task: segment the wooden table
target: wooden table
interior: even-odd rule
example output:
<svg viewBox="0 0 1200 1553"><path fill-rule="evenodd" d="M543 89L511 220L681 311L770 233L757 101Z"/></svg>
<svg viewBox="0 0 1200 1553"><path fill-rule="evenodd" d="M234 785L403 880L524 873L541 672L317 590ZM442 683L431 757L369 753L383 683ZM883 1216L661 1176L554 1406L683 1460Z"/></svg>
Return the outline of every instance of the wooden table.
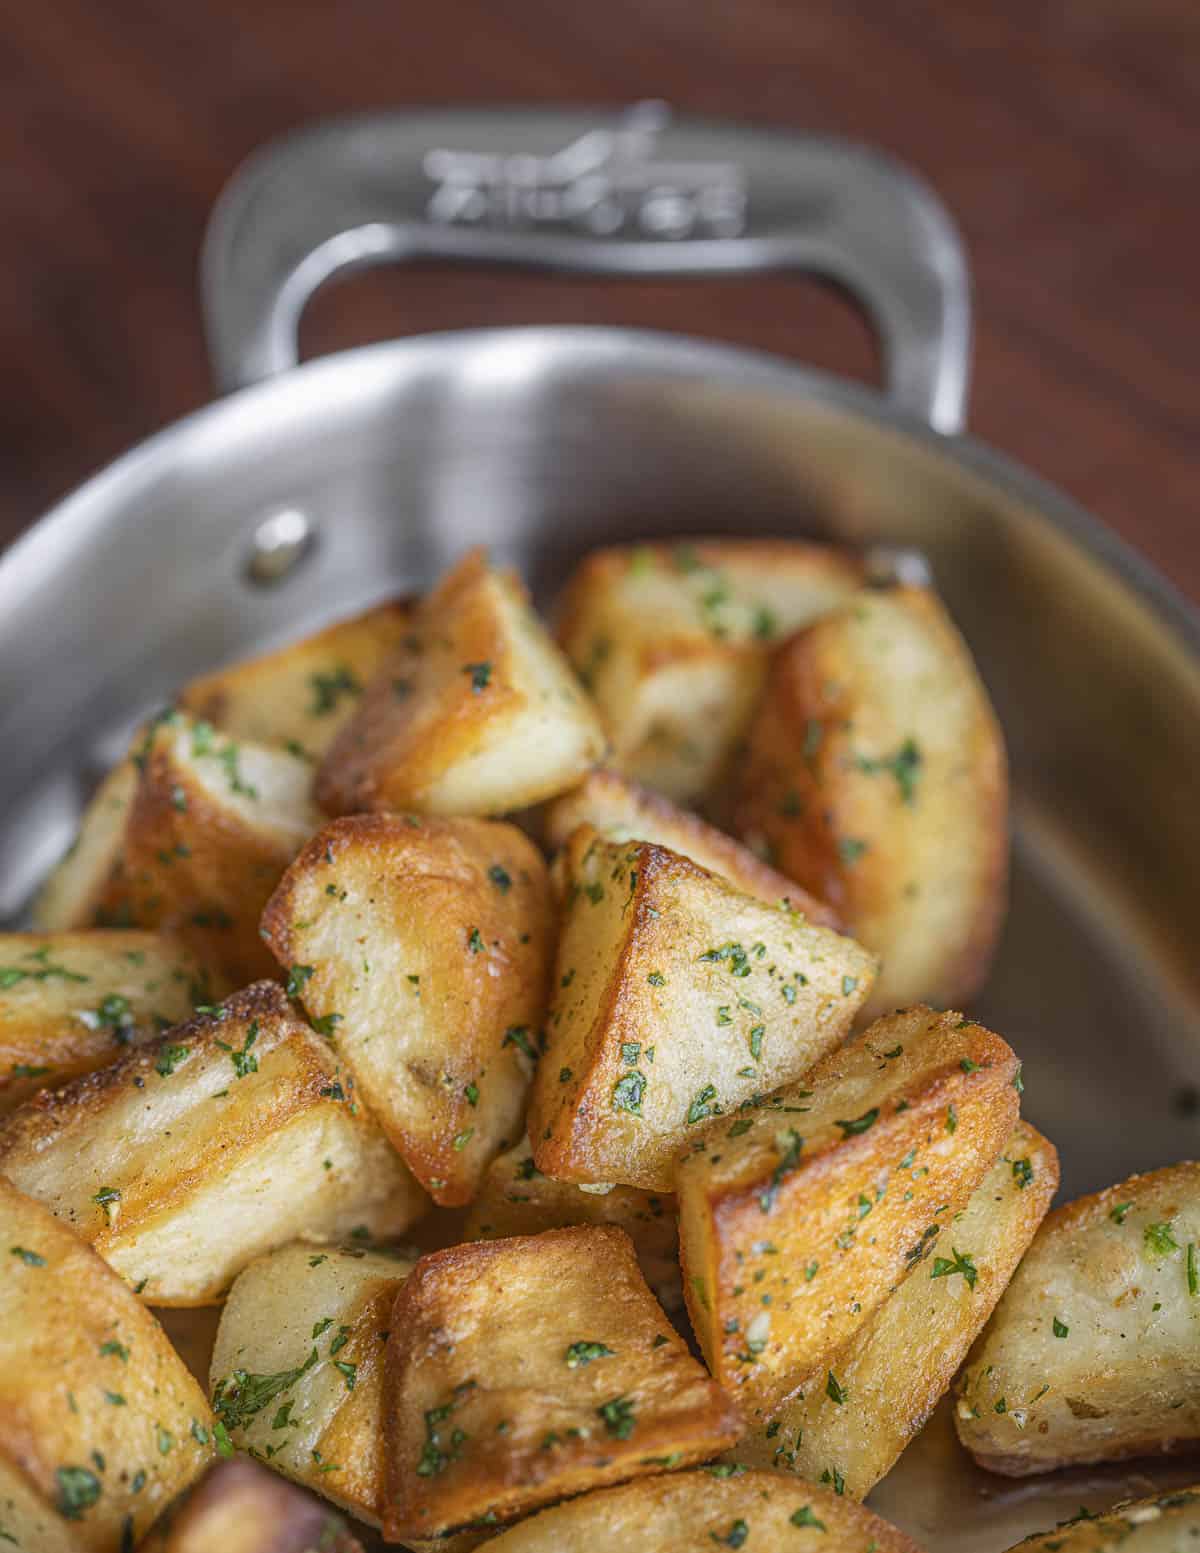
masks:
<svg viewBox="0 0 1200 1553"><path fill-rule="evenodd" d="M210 395L193 287L198 246L210 203L237 162L262 140L318 116L380 106L461 101L616 102L661 95L681 109L803 126L875 142L924 171L957 214L970 246L978 292L973 430L1058 483L1145 550L1183 587L1200 599L1200 550L1192 536L1200 505L1200 105L1200 7L1192 0L958 0L604 0L449 0L421 7L409 0L43 0L8 7L0 23L0 324L8 382L0 403L0 543L106 459ZM736 339L869 379L875 370L872 343L855 315L818 287L791 279L621 284L428 269L364 276L316 300L304 332L309 351L449 325L545 321L621 321Z"/></svg>

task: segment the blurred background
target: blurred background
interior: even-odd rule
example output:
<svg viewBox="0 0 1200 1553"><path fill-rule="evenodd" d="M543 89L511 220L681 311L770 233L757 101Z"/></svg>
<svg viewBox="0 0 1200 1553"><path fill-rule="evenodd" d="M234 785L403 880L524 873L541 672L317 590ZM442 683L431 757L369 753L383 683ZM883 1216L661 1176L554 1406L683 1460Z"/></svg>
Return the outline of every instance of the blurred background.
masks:
<svg viewBox="0 0 1200 1553"><path fill-rule="evenodd" d="M925 174L959 219L973 262L977 329L970 429L1066 488L1200 599L1200 548L1192 537L1200 495L1200 4L1191 0L674 0L445 0L422 6L400 0L39 0L0 8L0 326L8 381L0 402L0 544L112 455L211 396L194 288L198 250L210 205L237 163L263 140L322 116L379 107L455 103L616 103L661 96L679 110L845 134L883 147ZM308 354L391 336L465 325L537 322L622 322L745 342L869 381L878 371L871 336L847 304L817 284L789 277L620 283L429 266L367 274L322 293L304 321Z"/></svg>

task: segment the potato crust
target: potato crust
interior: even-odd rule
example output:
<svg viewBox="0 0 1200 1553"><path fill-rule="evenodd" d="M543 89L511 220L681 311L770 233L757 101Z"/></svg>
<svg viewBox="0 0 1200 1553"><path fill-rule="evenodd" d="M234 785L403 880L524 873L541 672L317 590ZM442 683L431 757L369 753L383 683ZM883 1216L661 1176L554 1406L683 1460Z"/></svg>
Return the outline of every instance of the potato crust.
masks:
<svg viewBox="0 0 1200 1553"><path fill-rule="evenodd" d="M240 1458L218 1462L160 1519L138 1553L253 1553L362 1553L362 1546L341 1521L324 1506L248 1459Z"/></svg>
<svg viewBox="0 0 1200 1553"><path fill-rule="evenodd" d="M1086 1513L1047 1532L1022 1540L1010 1553L1020 1549L1027 1553L1112 1553L1119 1548L1124 1553L1176 1553L1200 1537L1200 1484L1119 1505L1101 1515L1090 1515Z"/></svg>

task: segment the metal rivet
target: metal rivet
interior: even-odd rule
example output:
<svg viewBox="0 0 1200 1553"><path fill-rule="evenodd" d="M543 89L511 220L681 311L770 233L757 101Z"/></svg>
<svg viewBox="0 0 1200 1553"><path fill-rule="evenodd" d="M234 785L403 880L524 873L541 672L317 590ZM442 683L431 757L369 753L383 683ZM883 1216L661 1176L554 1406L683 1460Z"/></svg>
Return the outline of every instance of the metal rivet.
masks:
<svg viewBox="0 0 1200 1553"><path fill-rule="evenodd" d="M294 508L283 508L260 522L255 530L245 570L248 581L258 586L275 585L289 576L311 551L316 537L313 525L304 513Z"/></svg>

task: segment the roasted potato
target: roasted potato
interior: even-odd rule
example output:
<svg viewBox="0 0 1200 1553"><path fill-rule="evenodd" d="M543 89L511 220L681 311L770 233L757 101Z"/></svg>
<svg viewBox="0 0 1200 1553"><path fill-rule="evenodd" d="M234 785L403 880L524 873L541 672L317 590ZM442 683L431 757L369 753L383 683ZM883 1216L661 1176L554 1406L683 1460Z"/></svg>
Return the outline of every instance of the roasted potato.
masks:
<svg viewBox="0 0 1200 1553"><path fill-rule="evenodd" d="M538 1171L528 1139L523 1139L516 1147L492 1161L463 1228L465 1240L492 1239L539 1234L546 1230L585 1224L613 1224L623 1229L632 1239L644 1278L664 1308L672 1312L682 1309L675 1197L622 1186L591 1188L551 1179Z"/></svg>
<svg viewBox="0 0 1200 1553"><path fill-rule="evenodd" d="M528 1128L538 1169L559 1180L593 1183L614 1182L655 1191L672 1190L676 1157L700 1123L798 1076L843 1038L874 981L874 960L859 945L782 908L766 906L667 848L641 842L615 844L582 827L573 837L566 854L567 904L559 944L545 1052L534 1079Z"/></svg>
<svg viewBox="0 0 1200 1553"><path fill-rule="evenodd" d="M1187 1447L1200 1438L1200 1164L1186 1163L1139 1176L1061 1207L1046 1219L973 1352L959 1383L956 1424L960 1440L982 1467L1015 1478L1066 1466L1163 1452Z"/></svg>
<svg viewBox="0 0 1200 1553"><path fill-rule="evenodd" d="M111 770L99 786L83 814L75 841L44 883L31 910L34 928L46 932L59 932L96 925L130 926L133 919L124 913L113 913L110 921L105 906L115 882L123 872L123 850L129 812L138 786L138 771L131 758L126 758Z"/></svg>
<svg viewBox="0 0 1200 1553"><path fill-rule="evenodd" d="M724 780L761 692L772 644L833 608L862 584L862 561L829 547L794 542L726 540L683 544L610 548L591 553L577 570L565 591L560 611L559 640L598 705L614 749L613 763L631 777L683 803L707 799Z"/></svg>
<svg viewBox="0 0 1200 1553"><path fill-rule="evenodd" d="M652 1549L654 1553L697 1553L714 1545L746 1549L748 1553L892 1553L921 1553L909 1538L856 1503L784 1473L721 1466L642 1479L586 1495L533 1516L487 1544L496 1553L626 1553L632 1549Z"/></svg>
<svg viewBox="0 0 1200 1553"><path fill-rule="evenodd" d="M203 1471L212 1454L213 1420L204 1394L172 1350L156 1321L112 1271L68 1228L43 1207L0 1178L0 1292L5 1318L0 1327L0 1545L41 1553L123 1553L166 1505Z"/></svg>
<svg viewBox="0 0 1200 1553"><path fill-rule="evenodd" d="M264 912L262 933L311 1016L329 1029L366 1102L419 1181L440 1204L469 1202L492 1158L518 1138L545 1010L553 925L545 865L535 846L512 825L473 819L419 819L389 815L359 815L334 822L314 838L288 870Z"/></svg>
<svg viewBox="0 0 1200 1553"><path fill-rule="evenodd" d="M613 770L599 769L591 773L579 787L548 805L544 826L545 839L552 848L563 848L580 825L590 825L610 842L647 841L669 849L732 883L739 890L771 906L785 905L818 924L835 928L840 925L831 909L720 830L654 792L636 785Z"/></svg>
<svg viewBox="0 0 1200 1553"><path fill-rule="evenodd" d="M481 551L472 551L421 604L406 639L368 687L357 712L338 735L319 769L316 790L320 803L334 816L360 810L409 810L442 815L494 815L513 811L569 789L604 756L605 742L599 719L564 657L530 609L526 593L515 574L490 567Z"/></svg>
<svg viewBox="0 0 1200 1553"><path fill-rule="evenodd" d="M849 932L882 957L883 967L867 1012L878 1014L922 1000L943 1006L969 1003L986 975L1003 911L1007 863L1007 779L1003 738L968 651L935 595L925 588L904 587L863 593L780 647L750 732L748 754L739 767L735 825L745 841L839 913Z"/></svg>
<svg viewBox="0 0 1200 1553"><path fill-rule="evenodd" d="M694 1328L714 1375L735 1395L751 1428L770 1418L788 1398L815 1385L827 1385L834 1402L843 1389L830 1364L943 1234L956 1247L952 1221L991 1168L1017 1122L1016 1058L1001 1038L954 1015L918 1008L878 1021L853 1042L826 1057L798 1083L706 1126L677 1170L684 1289Z"/></svg>
<svg viewBox="0 0 1200 1553"><path fill-rule="evenodd" d="M210 1003L227 990L221 978L212 976L182 943L148 932L95 930L55 934L0 934L0 1116L8 1113L38 1090L55 1087L113 1061L125 1047L141 1044L189 1016L196 1003Z"/></svg>
<svg viewBox="0 0 1200 1553"><path fill-rule="evenodd" d="M335 1513L245 1457L218 1462L160 1519L145 1542L139 1545L138 1553L362 1553L361 1545Z"/></svg>
<svg viewBox="0 0 1200 1553"><path fill-rule="evenodd" d="M971 1344L987 1320L1047 1210L1058 1185L1058 1157L1052 1145L1030 1126L1020 1123L1001 1156L964 1207L943 1231L953 1250L926 1260L880 1305L875 1314L830 1361L828 1375L784 1405L765 1427L760 1424L735 1448L739 1462L790 1468L805 1479L838 1482L846 1494L861 1499L891 1468L950 1385Z"/></svg>
<svg viewBox="0 0 1200 1553"><path fill-rule="evenodd" d="M282 747L303 758L319 761L340 729L353 716L365 687L410 632L415 601L400 599L386 602L271 652L231 665L189 682L179 694L178 707L195 718L207 721L231 739Z"/></svg>
<svg viewBox="0 0 1200 1553"><path fill-rule="evenodd" d="M1026 1553L1114 1553L1119 1548L1124 1553L1182 1553L1185 1548L1200 1546L1200 1484L1195 1487L1165 1492L1153 1497L1123 1503L1100 1515L1090 1514L1085 1510L1072 1520L1060 1524L1052 1530L1023 1540L1010 1553L1022 1550Z"/></svg>
<svg viewBox="0 0 1200 1553"><path fill-rule="evenodd" d="M415 1257L350 1241L341 1247L296 1243L253 1262L236 1278L223 1312L212 1357L211 1383L215 1409L234 1443L370 1524L379 1525L384 1512L384 1472L382 1380L385 1342L395 1295L415 1263Z"/></svg>
<svg viewBox="0 0 1200 1553"><path fill-rule="evenodd" d="M191 1305L216 1301L249 1260L302 1234L335 1237L360 1224L379 1234L399 1233L418 1216L426 1199L356 1098L353 1086L322 1040L295 1015L280 986L264 981L99 1071L38 1095L0 1124L0 1171L69 1224L152 1304Z"/></svg>
<svg viewBox="0 0 1200 1553"><path fill-rule="evenodd" d="M385 1395L387 1498L384 1532L392 1540L433 1536L490 1518L503 1522L562 1497L601 1485L710 1457L740 1436L742 1427L732 1404L688 1352L641 1277L630 1238L614 1226L556 1229L541 1235L459 1246L424 1257L396 1294L388 1338Z"/></svg>

